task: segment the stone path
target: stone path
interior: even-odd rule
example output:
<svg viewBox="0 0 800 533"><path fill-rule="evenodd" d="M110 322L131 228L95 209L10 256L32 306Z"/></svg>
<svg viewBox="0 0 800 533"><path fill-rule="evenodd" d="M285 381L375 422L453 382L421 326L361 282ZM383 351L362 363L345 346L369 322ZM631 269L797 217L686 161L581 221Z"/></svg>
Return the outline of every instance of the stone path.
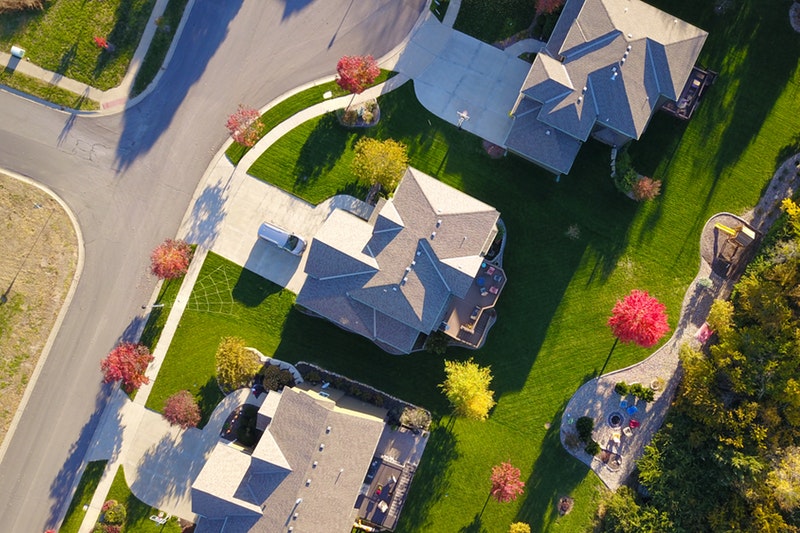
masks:
<svg viewBox="0 0 800 533"><path fill-rule="evenodd" d="M728 275L723 278L712 271L713 262L724 245L724 238L714 226L717 222L733 227L746 223L763 235L780 215L780 201L787 196L791 196L800 184L798 164L800 160L799 154L784 162L774 175L766 191L755 208L740 217L729 213L716 214L707 221L701 233L700 244L701 263L698 273L690 285L683 300L679 323L671 339L644 361L593 379L581 386L568 403L561 421L561 441L567 451L590 467L611 490L615 490L625 482L657 430L661 427L680 381L679 351L684 342L699 348L698 332L704 323L714 299L726 299L757 248L757 244L739 252ZM622 460L617 464L612 460L605 464L599 456L593 457L583 451L583 446L572 449L564 443L568 434L573 432L575 421L582 416L591 416L595 422L593 437L603 448L619 455ZM630 416L620 405L621 397L613 391L615 384L621 381L649 386L655 381L659 389L653 402L636 404L638 412ZM622 428L627 427L631 418L639 422L639 427L632 429L630 437L623 433ZM621 425L613 428L608 418L613 412L621 415ZM700 280L710 279L714 284L710 287L704 287ZM619 443L614 442L615 433L619 438Z"/></svg>

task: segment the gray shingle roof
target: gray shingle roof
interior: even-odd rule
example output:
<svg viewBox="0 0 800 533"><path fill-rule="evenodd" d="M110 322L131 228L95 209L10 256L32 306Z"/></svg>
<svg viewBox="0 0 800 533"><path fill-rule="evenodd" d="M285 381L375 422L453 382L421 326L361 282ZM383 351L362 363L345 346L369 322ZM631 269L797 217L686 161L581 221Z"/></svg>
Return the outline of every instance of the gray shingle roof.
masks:
<svg viewBox="0 0 800 533"><path fill-rule="evenodd" d="M452 295L464 296L482 262L482 257L496 235L496 224L499 214L495 209L413 168L409 168L391 200L381 203L369 223L344 212L334 211L310 245L306 266L308 277L297 298L297 303L342 326L406 352L410 350L420 333L428 333L437 328L447 310ZM366 310L375 310L371 316Z"/></svg>
<svg viewBox="0 0 800 533"><path fill-rule="evenodd" d="M521 98L534 100L542 105L532 114L519 101L515 113L515 121L509 134L509 148L551 169L569 168L560 157L554 159L550 153L553 144L570 143L567 136L584 142L598 124L611 129L629 139L638 139L644 131L653 113L666 100L674 100L680 94L707 37L706 32L639 0L568 0L546 47L535 59L521 90ZM528 123L538 121L562 132L566 136L556 136L543 145L525 136L539 136L541 131ZM558 150L564 156L573 151L570 147Z"/></svg>
<svg viewBox="0 0 800 533"><path fill-rule="evenodd" d="M356 517L355 503L384 427L383 421L375 417L338 408L333 402L296 389L285 388L282 393L272 391L267 394L280 396L274 416L251 457L244 453L218 443L192 487L193 510L211 520L202 519L199 530L216 531L282 531L290 524L296 533L349 532ZM292 470L273 468L267 472L262 471L257 457L275 457L274 443ZM219 519L224 517L229 518L221 530ZM270 447L269 451L260 450L264 445Z"/></svg>

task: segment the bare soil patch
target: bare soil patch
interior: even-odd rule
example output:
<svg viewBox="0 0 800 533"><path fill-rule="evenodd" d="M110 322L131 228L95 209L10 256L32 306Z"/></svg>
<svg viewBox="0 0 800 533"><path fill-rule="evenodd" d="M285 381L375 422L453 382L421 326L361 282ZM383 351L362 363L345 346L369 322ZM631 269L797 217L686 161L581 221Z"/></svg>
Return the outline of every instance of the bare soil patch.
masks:
<svg viewBox="0 0 800 533"><path fill-rule="evenodd" d="M4 439L9 426L71 285L78 260L78 246L77 235L70 219L59 203L39 188L0 173L0 294L4 303L0 303L0 443Z"/></svg>

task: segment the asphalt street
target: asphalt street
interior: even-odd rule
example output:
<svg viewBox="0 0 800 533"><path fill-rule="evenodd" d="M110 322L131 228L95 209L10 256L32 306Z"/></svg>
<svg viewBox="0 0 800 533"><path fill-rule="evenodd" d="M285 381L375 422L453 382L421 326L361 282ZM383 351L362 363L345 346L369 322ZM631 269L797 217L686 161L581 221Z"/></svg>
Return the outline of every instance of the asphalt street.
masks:
<svg viewBox="0 0 800 533"><path fill-rule="evenodd" d="M14 532L37 532L53 526L69 501L70 490L108 396L108 387L102 386L98 362L143 320L141 305L147 302L157 280L148 274L149 252L166 237L174 236L202 174L226 138L225 119L241 103L260 107L293 87L333 73L340 56L371 53L378 58L403 40L426 4L420 0L196 0L169 66L156 89L137 105L121 113L99 117L71 115L0 90L0 166L46 184L65 200L77 217L85 244L85 264L76 293L0 467L0 530Z"/></svg>

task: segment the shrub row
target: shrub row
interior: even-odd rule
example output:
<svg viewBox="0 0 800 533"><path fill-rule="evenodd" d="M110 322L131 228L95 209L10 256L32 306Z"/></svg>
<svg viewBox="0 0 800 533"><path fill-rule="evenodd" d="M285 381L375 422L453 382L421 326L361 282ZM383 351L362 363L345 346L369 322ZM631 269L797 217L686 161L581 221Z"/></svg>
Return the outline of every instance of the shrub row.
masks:
<svg viewBox="0 0 800 533"><path fill-rule="evenodd" d="M351 379L334 372L329 371L311 363L303 362L298 362L295 366L305 381L314 384L328 382L334 388L365 402L388 410L386 423L395 426L405 425L411 429L428 429L431 418L430 412L365 384ZM419 424L424 423L424 425L409 426L408 423ZM420 415L419 411L423 412L428 416Z"/></svg>
<svg viewBox="0 0 800 533"><path fill-rule="evenodd" d="M654 400L655 392L651 387L643 387L640 383L636 383L629 385L623 381L616 383L614 391L624 397L630 394L639 399L645 402L651 402Z"/></svg>

